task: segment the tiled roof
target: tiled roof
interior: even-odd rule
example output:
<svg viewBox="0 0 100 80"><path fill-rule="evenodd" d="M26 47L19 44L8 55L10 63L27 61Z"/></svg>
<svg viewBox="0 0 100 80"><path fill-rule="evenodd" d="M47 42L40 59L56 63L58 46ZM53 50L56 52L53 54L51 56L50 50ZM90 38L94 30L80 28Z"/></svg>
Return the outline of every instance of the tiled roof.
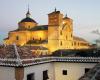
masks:
<svg viewBox="0 0 100 80"><path fill-rule="evenodd" d="M15 45L3 46L5 45L0 45L0 67L1 65L6 66L22 66L27 64L31 64L37 56L36 54L31 51L32 50L40 50L38 49L43 50L49 50L47 48L38 46L21 46L19 47Z"/></svg>
<svg viewBox="0 0 100 80"><path fill-rule="evenodd" d="M48 25L39 25L41 26L37 26L35 27L30 29L30 31L42 30L48 30Z"/></svg>
<svg viewBox="0 0 100 80"><path fill-rule="evenodd" d="M85 39L75 36L72 38L75 40L87 42Z"/></svg>
<svg viewBox="0 0 100 80"><path fill-rule="evenodd" d="M10 59L8 58L12 59L16 59L17 57L15 53L15 51L14 46L11 45L9 46L4 47L4 45L1 49L0 47L0 58L7 58ZM30 49L28 48L30 47L17 47L18 53L21 59L30 58L36 57L32 54L32 53Z"/></svg>
<svg viewBox="0 0 100 80"><path fill-rule="evenodd" d="M27 17L20 21L21 22L31 22L38 23L36 21L31 18Z"/></svg>
<svg viewBox="0 0 100 80"><path fill-rule="evenodd" d="M74 50L68 49L70 50L66 49L62 49L54 51L52 55L51 53L51 56L57 56L58 57L59 56L60 58L61 55L65 57L65 56L68 57L68 56L73 57L71 56L78 57L100 57L100 53L99 55L100 51L100 50L95 49L91 48L93 49L79 49L81 50L77 49L72 49Z"/></svg>
<svg viewBox="0 0 100 80"><path fill-rule="evenodd" d="M90 72L88 72L78 80L100 80L100 63L98 64L93 68L88 71Z"/></svg>
<svg viewBox="0 0 100 80"><path fill-rule="evenodd" d="M17 29L15 30L9 32L13 32L22 31L20 29Z"/></svg>
<svg viewBox="0 0 100 80"><path fill-rule="evenodd" d="M99 39L97 40L95 41L99 43L100 43L100 39Z"/></svg>
<svg viewBox="0 0 100 80"><path fill-rule="evenodd" d="M27 31L31 31L44 30L48 30L48 25L41 25L37 26L33 27L35 28L27 29ZM15 30L9 32L12 32L21 31L23 30L17 29Z"/></svg>
<svg viewBox="0 0 100 80"><path fill-rule="evenodd" d="M14 67L18 66L16 67L20 66L18 67L23 66L28 66L32 65L45 63L50 62L54 62L52 61L57 62L55 61L62 62L64 61L69 62L83 62L81 63L86 62L93 62L95 63L100 62L100 58L98 57L80 57L76 56L78 57L74 56L76 57L72 56L73 57L67 56L62 56L64 57L60 56L59 58L59 56L57 57L52 56L54 57L51 56L50 58L49 54L47 57L43 57L39 56L38 59L35 55L35 54L32 53L31 50L39 48L47 49L44 47L42 47L40 48L41 47L39 46L36 47L36 46L31 47L33 46L25 46L19 47L15 45L12 46L0 46L0 66L10 66Z"/></svg>

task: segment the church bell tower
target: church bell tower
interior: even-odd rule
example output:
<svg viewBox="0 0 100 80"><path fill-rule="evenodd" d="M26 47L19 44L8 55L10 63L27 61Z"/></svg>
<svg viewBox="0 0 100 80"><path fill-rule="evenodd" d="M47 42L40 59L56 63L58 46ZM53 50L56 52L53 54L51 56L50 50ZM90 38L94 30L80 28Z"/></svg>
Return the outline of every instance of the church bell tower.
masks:
<svg viewBox="0 0 100 80"><path fill-rule="evenodd" d="M63 14L60 13L60 11L57 11L55 8L55 11L49 14L48 15L48 46L50 50L50 52L52 52L58 49L59 49L60 44L59 39L59 30L62 24L63 18Z"/></svg>
<svg viewBox="0 0 100 80"><path fill-rule="evenodd" d="M61 49L73 49L73 26L72 21L73 23L72 19L71 19L66 16L63 18L63 14L61 14L61 12L56 10L55 8L55 11L49 14L48 15L48 43L49 51L51 52Z"/></svg>

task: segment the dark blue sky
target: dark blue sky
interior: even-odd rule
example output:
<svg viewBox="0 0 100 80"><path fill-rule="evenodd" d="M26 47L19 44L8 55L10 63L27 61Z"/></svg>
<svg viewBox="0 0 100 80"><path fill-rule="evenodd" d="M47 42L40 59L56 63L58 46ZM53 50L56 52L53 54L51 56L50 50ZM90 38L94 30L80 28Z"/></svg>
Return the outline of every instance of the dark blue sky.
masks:
<svg viewBox="0 0 100 80"><path fill-rule="evenodd" d="M89 41L93 41L97 38L99 38L100 37L96 35L91 33L91 31L96 29L100 29L100 0L0 0L0 40L2 40L5 36L6 38L7 33L12 30L16 29L18 27L17 24L22 18L24 18L26 13L28 4L30 5L30 11L33 19L37 21L40 24L48 24L48 18L47 14L53 11L55 7L59 10L65 15L67 13L68 16L73 19L74 25L73 24L74 30L75 35L80 36L88 40Z"/></svg>

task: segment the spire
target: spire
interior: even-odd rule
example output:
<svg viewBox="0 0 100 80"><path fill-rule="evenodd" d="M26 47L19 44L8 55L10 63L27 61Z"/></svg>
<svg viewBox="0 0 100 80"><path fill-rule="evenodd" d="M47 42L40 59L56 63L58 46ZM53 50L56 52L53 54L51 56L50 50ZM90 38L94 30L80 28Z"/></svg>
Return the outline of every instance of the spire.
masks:
<svg viewBox="0 0 100 80"><path fill-rule="evenodd" d="M30 14L29 9L29 3L28 6L28 12L26 12Z"/></svg>
<svg viewBox="0 0 100 80"><path fill-rule="evenodd" d="M26 14L26 17L30 17L31 13L30 15L29 5L28 3L28 10Z"/></svg>
<svg viewBox="0 0 100 80"><path fill-rule="evenodd" d="M55 6L55 8L55 13L57 10Z"/></svg>
<svg viewBox="0 0 100 80"><path fill-rule="evenodd" d="M65 16L66 18L67 16L67 12Z"/></svg>

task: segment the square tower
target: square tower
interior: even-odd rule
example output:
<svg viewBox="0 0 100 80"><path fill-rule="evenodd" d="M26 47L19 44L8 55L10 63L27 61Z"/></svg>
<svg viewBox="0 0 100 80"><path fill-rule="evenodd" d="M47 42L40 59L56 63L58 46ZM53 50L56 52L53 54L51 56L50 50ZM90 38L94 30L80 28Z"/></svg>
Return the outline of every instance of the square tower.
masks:
<svg viewBox="0 0 100 80"><path fill-rule="evenodd" d="M72 49L72 45L73 41L72 42L73 38L73 36L72 32L73 34L72 20L71 19L67 19L63 18L63 14L60 13L60 11L56 11L56 8L55 11L49 14L48 15L48 47L50 52L52 52L59 49Z"/></svg>
<svg viewBox="0 0 100 80"><path fill-rule="evenodd" d="M48 15L48 46L50 50L50 52L52 52L58 49L59 49L59 29L62 24L63 18L63 14L60 13L60 11L56 11L56 8L55 11L49 14Z"/></svg>

